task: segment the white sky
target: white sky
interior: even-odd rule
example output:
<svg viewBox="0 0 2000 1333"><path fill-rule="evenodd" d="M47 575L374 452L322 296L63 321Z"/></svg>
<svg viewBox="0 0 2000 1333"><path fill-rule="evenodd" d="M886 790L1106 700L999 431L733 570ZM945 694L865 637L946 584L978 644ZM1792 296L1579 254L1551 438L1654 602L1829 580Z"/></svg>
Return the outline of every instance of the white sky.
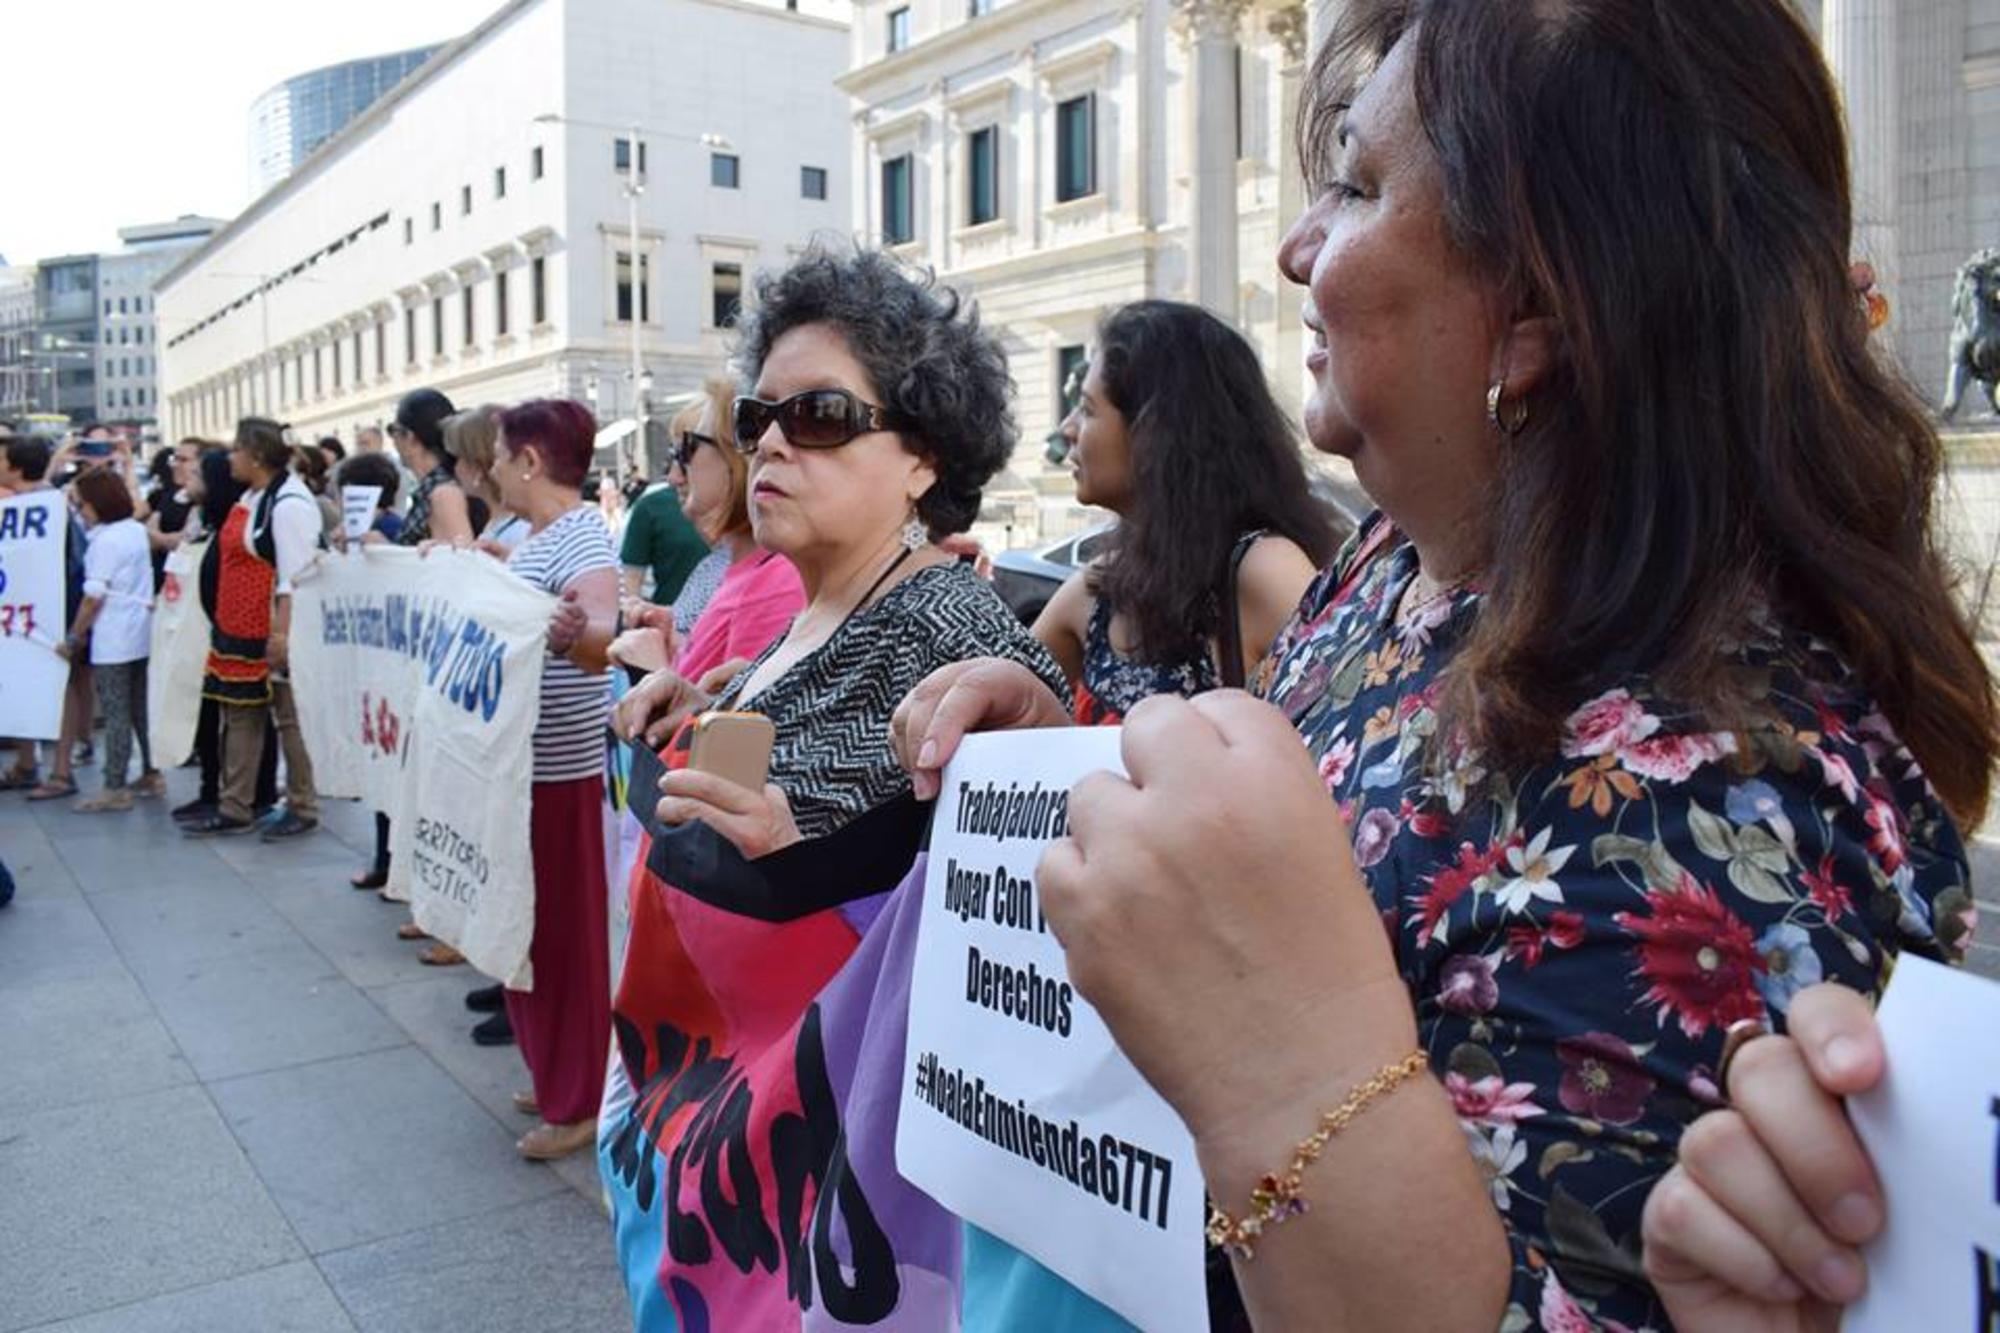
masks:
<svg viewBox="0 0 2000 1333"><path fill-rule="evenodd" d="M6 125L0 129L0 254L15 265L67 253L116 250L118 227L196 213L229 218L248 203L249 107L258 94L288 77L323 65L449 40L498 9L502 0L119 0L0 0L0 44L13 54L7 63Z"/></svg>

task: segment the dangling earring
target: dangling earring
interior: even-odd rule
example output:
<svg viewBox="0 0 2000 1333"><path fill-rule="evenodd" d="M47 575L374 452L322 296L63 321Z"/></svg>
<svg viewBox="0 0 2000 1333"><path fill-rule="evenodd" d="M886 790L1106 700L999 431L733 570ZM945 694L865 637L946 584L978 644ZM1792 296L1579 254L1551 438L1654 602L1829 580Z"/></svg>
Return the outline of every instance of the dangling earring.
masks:
<svg viewBox="0 0 2000 1333"><path fill-rule="evenodd" d="M1503 401L1505 379L1493 383L1487 397L1487 408L1489 419L1493 425L1502 435L1510 438L1519 435L1528 423L1529 409L1525 397L1516 398L1510 405Z"/></svg>
<svg viewBox="0 0 2000 1333"><path fill-rule="evenodd" d="M908 550L913 552L920 549L930 541L928 528L913 514L901 531L901 543Z"/></svg>

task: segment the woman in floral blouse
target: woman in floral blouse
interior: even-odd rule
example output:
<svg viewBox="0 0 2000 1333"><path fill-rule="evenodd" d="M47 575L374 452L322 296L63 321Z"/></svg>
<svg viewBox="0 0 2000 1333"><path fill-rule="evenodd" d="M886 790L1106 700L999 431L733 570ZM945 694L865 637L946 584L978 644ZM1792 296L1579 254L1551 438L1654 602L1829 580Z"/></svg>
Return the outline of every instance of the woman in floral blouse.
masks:
<svg viewBox="0 0 2000 1333"><path fill-rule="evenodd" d="M1356 0L1308 79L1300 136L1315 202L1283 242L1281 268L1306 290L1310 438L1351 460L1381 510L1313 588L1252 686L1269 704L1231 693L1145 702L1126 719L1126 779L1097 775L1073 793L1071 835L1045 857L1039 885L1078 986L1194 1134L1210 1192L1234 1217L1327 1113L1364 1085L1377 1091L1302 1176L1303 1204L1241 1239L1241 1295L1259 1328L1369 1329L1828 1328L1865 1281L1856 1246L1882 1225L1867 1174L1831 1094L1824 1026L1744 1047L1773 1052L1721 1111L1725 1031L1878 993L1898 951L1955 959L1973 925L1962 830L1981 819L1999 744L1991 680L1941 573L1930 509L1941 447L1919 404L1869 354L1863 306L1846 278L1851 219L1839 106L1811 35L1781 0L1714 0L1695 9L1631 0ZM965 729L1058 721L1020 673L981 663L929 681L898 711L899 744L924 794ZM1383 1083L1415 1050L1432 1077ZM1663 1177L1677 1207L1646 1215Z"/></svg>

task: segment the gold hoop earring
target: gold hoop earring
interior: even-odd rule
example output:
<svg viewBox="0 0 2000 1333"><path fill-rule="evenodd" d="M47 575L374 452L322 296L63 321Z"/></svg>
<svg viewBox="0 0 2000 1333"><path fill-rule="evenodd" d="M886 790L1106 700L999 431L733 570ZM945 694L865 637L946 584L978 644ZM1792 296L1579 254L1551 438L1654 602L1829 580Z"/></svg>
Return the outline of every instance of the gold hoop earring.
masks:
<svg viewBox="0 0 2000 1333"><path fill-rule="evenodd" d="M1510 438L1517 436L1525 429L1529 419L1529 408L1525 397L1518 397L1509 404L1504 401L1505 380L1500 380L1491 385L1487 398L1487 413L1492 424L1502 435Z"/></svg>

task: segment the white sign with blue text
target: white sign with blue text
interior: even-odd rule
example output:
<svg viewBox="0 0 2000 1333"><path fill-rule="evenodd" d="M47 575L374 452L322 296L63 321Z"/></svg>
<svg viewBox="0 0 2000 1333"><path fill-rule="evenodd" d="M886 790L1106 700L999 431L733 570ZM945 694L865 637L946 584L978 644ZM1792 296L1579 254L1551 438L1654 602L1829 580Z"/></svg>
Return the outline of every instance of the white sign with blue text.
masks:
<svg viewBox="0 0 2000 1333"><path fill-rule="evenodd" d="M66 633L65 570L68 511L61 492L46 490L0 499L0 736L52 740L58 738L69 663L55 651Z"/></svg>

